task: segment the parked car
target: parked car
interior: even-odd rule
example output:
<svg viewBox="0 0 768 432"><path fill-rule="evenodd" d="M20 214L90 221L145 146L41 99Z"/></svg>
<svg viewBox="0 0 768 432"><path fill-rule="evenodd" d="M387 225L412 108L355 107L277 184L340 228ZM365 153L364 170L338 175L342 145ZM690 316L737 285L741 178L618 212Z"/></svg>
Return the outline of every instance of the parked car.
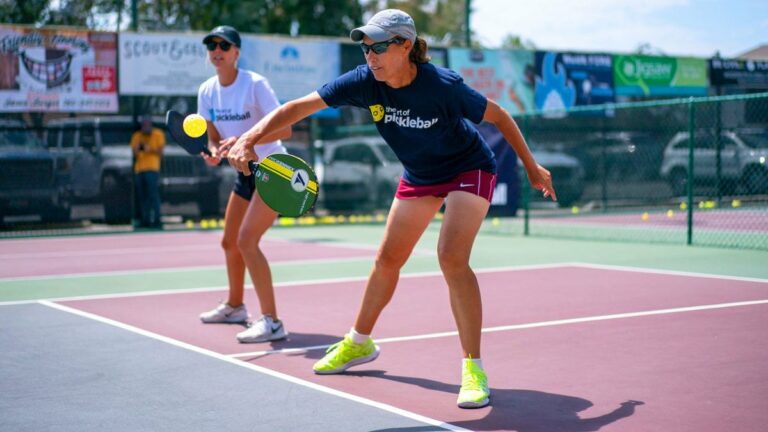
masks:
<svg viewBox="0 0 768 432"><path fill-rule="evenodd" d="M78 118L52 120L47 126L46 142L50 150L64 160L71 168L70 182L73 200L78 202L103 203L106 223L126 223L132 218L132 199L133 157L129 143L136 126L131 117L123 116L106 117ZM208 167L200 157L190 156L174 143L166 132L166 144L161 165L160 185L162 202L173 204L192 202L197 203L201 216L215 216L221 214L221 203L226 201L220 198L223 167ZM164 120L158 118L154 125L165 130Z"/></svg>
<svg viewBox="0 0 768 432"><path fill-rule="evenodd" d="M720 136L720 177L721 185L726 192L735 192L740 187L747 193L768 193L768 129L744 129L732 131L723 131ZM660 174L669 184L674 194L680 196L686 193L688 180L689 134L685 132L679 132L671 139L664 151ZM701 185L712 185L717 183L717 138L711 130L695 133L693 154L694 184Z"/></svg>
<svg viewBox="0 0 768 432"><path fill-rule="evenodd" d="M0 225L6 216L31 215L39 215L43 221L50 222L68 221L70 214L70 192L67 187L67 179L69 167L64 161L60 161L46 149L44 143L27 128L23 122L11 120L0 120Z"/></svg>
<svg viewBox="0 0 768 432"><path fill-rule="evenodd" d="M331 141L319 141L316 145L322 163L315 167L320 184L320 198L326 208L334 210L353 210L389 207L403 172L403 167L392 150L381 137L371 136L360 136Z"/></svg>
<svg viewBox="0 0 768 432"><path fill-rule="evenodd" d="M558 199L557 204L561 207L569 207L583 195L584 187L585 171L578 159L563 152L555 150L538 142L529 140L528 145L537 163L549 170L552 176L554 188ZM551 198L543 198L540 193L531 193L530 196L532 200L548 200ZM526 172L518 158L518 171L520 176L526 176ZM527 184L522 181L521 184Z"/></svg>
<svg viewBox="0 0 768 432"><path fill-rule="evenodd" d="M600 179L604 176L611 181L636 180L649 180L657 178L664 148L664 139L660 140L658 135L645 132L640 132L620 131L622 132L612 132L589 134L566 150L570 154L578 158L585 170L585 176L587 180Z"/></svg>

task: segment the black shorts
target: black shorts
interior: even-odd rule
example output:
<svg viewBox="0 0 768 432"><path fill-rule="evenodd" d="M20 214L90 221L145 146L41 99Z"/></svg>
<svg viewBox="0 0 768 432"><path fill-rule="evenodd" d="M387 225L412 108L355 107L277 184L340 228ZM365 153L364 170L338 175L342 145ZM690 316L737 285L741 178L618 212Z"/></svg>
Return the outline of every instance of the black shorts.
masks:
<svg viewBox="0 0 768 432"><path fill-rule="evenodd" d="M252 174L248 176L238 171L237 173L238 175L233 187L233 192L237 195L243 198L248 201L250 201L255 191L255 184L254 179Z"/></svg>

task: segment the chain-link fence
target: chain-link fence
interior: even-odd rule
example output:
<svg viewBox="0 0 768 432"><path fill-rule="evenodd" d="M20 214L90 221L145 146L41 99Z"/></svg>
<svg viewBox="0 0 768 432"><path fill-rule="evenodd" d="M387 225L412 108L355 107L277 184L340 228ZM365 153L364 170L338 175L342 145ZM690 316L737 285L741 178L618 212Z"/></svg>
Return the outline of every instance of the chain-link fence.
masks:
<svg viewBox="0 0 768 432"><path fill-rule="evenodd" d="M521 190L523 206L521 218L488 220L487 229L496 232L519 233L538 236L672 243L762 249L768 248L768 93L749 95L607 105L573 110L567 113L538 113L517 119L537 159L552 172L559 200L557 205L539 198L539 193L526 187Z"/></svg>
<svg viewBox="0 0 768 432"><path fill-rule="evenodd" d="M516 118L537 160L552 172L559 200L553 204L525 185L525 176L515 156L494 127L485 124L478 127L495 152L499 166L499 181L485 230L490 233L626 241L656 242L764 249L768 246L768 92L750 95L642 102L577 108L565 113L536 113ZM17 120L4 119L0 127L4 149L0 162L0 209L6 222L16 214L37 213L42 223L76 219L76 211L91 204L99 209L93 218L114 222L128 221L132 218L130 134L136 128L129 117L111 116L98 119L78 118L49 121L44 129L36 130ZM312 123L304 134L313 138L286 144L290 151L308 160L319 174L321 189L314 216L384 213L389 207L403 167L369 121L365 110L349 110L340 123L368 123L361 126ZM163 205L192 206L191 215L220 217L235 171L205 167L201 160L189 157L169 142L163 162Z"/></svg>

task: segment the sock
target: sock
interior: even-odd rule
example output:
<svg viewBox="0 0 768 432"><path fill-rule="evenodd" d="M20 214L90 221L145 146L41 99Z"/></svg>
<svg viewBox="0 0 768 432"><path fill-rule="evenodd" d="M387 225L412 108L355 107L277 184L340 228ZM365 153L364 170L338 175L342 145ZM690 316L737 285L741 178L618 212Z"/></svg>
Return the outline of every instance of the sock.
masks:
<svg viewBox="0 0 768 432"><path fill-rule="evenodd" d="M480 369L484 370L482 360L478 358L479 359L471 358L464 358L462 361L462 368L464 365L465 361L469 360L470 361L474 362Z"/></svg>
<svg viewBox="0 0 768 432"><path fill-rule="evenodd" d="M359 333L353 328L349 331L349 335L352 340L355 344L362 344L366 342L370 336L371 335L364 335Z"/></svg>

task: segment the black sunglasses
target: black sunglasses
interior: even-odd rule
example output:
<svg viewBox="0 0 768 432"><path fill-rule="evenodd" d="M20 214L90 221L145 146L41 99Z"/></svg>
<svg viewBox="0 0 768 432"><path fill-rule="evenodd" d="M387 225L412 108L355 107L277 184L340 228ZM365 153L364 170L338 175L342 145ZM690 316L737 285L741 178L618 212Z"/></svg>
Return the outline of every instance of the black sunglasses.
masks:
<svg viewBox="0 0 768 432"><path fill-rule="evenodd" d="M229 42L225 41L216 42L214 41L210 41L212 42L207 42L206 45L208 51L213 51L216 49L217 45L221 48L222 51L229 51L233 44Z"/></svg>
<svg viewBox="0 0 768 432"><path fill-rule="evenodd" d="M400 44L404 43L405 39L396 37L389 40L372 44L370 45L360 42L360 46L366 56L371 50L377 54L382 54L387 51L388 47L392 44Z"/></svg>

